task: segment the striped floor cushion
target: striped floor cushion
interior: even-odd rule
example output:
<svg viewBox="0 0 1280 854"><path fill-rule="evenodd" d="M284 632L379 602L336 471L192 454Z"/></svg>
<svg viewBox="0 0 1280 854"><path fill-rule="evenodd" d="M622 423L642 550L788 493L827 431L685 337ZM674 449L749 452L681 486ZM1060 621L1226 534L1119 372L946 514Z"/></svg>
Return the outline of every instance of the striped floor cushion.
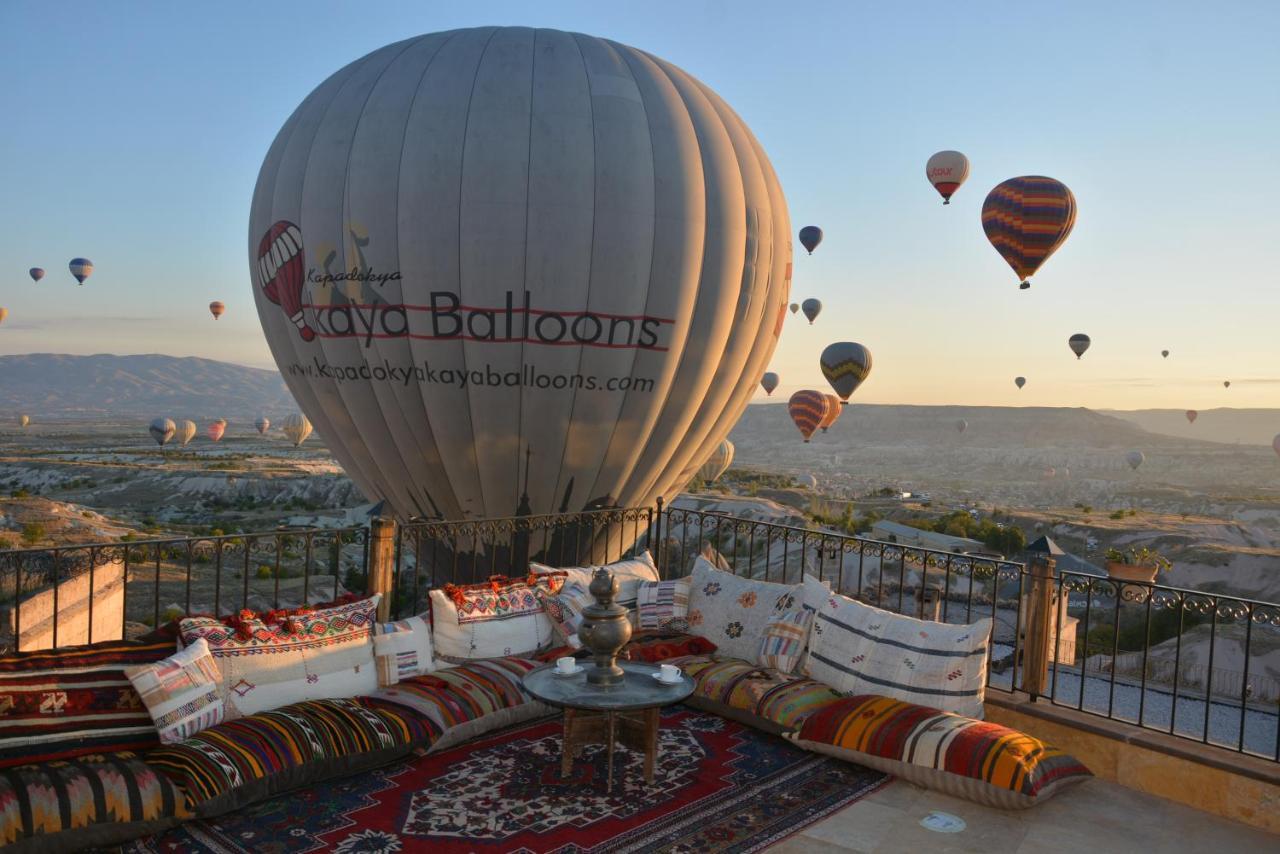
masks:
<svg viewBox="0 0 1280 854"><path fill-rule="evenodd" d="M428 743L437 732L426 718L402 710L371 705L361 700L334 699L307 701L219 724L180 743L159 748L146 755L148 763L165 771L186 790L197 813L202 817L213 816L302 785L371 768L408 754L415 744Z"/></svg>
<svg viewBox="0 0 1280 854"><path fill-rule="evenodd" d="M812 680L780 673L739 659L716 659L709 656L691 656L670 659L666 662L680 667L695 680L696 686L688 704L770 732L781 733L796 729L811 714L839 700L840 695L828 686Z"/></svg>
<svg viewBox="0 0 1280 854"><path fill-rule="evenodd" d="M1024 809L1044 801L1061 789L1091 777L1091 772L1073 757L1027 734L1002 726L880 696L866 695L841 699L808 717L793 739L802 747L899 776L919 785L1001 809Z"/></svg>
<svg viewBox="0 0 1280 854"><path fill-rule="evenodd" d="M183 793L164 775L129 752L123 752L0 770L0 847L7 852L36 851L47 854L58 851L76 851L118 843L137 836L161 831L190 815Z"/></svg>

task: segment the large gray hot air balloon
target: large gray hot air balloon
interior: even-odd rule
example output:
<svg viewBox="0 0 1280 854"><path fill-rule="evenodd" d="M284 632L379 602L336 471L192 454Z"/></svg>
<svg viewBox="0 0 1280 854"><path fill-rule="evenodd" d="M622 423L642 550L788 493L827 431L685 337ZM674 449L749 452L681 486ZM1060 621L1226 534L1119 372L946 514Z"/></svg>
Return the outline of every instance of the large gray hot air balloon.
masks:
<svg viewBox="0 0 1280 854"><path fill-rule="evenodd" d="M1081 333L1077 333L1070 336L1068 344L1073 353L1075 353L1079 360L1089 348L1091 344L1091 340L1088 335Z"/></svg>
<svg viewBox="0 0 1280 854"><path fill-rule="evenodd" d="M811 325L822 310L822 305L821 301L815 298L807 298L801 304L801 309Z"/></svg>
<svg viewBox="0 0 1280 854"><path fill-rule="evenodd" d="M270 421L266 416L261 416L255 420L255 427L260 435L265 435L270 427Z"/></svg>
<svg viewBox="0 0 1280 854"><path fill-rule="evenodd" d="M167 443L173 438L176 431L176 426L172 419L161 417L153 420L150 424L148 429L151 436L158 444L162 446Z"/></svg>
<svg viewBox="0 0 1280 854"><path fill-rule="evenodd" d="M710 454L741 415L773 353L789 294L791 229L779 182L760 145L738 116L711 90L672 64L615 42L552 30L487 27L427 35L390 45L352 63L321 84L287 120L264 160L252 202L249 251L253 290L265 335L292 394L360 489L399 515L456 518L647 504L680 488L679 476Z"/></svg>
<svg viewBox="0 0 1280 854"><path fill-rule="evenodd" d="M727 471L733 460L735 449L733 443L725 438L698 471L698 476L704 483L712 483Z"/></svg>
<svg viewBox="0 0 1280 854"><path fill-rule="evenodd" d="M1131 450L1125 454L1125 460L1133 470L1137 470L1141 466L1145 459L1145 455L1141 451L1135 450Z"/></svg>
<svg viewBox="0 0 1280 854"><path fill-rule="evenodd" d="M872 358L868 349L860 344L852 342L837 342L827 346L820 356L820 368L831 386L845 405L850 396L868 376L872 366Z"/></svg>
<svg viewBox="0 0 1280 854"><path fill-rule="evenodd" d="M181 422L177 425L176 430L175 437L181 446L185 447L194 439L198 431L198 427L194 421L188 419Z"/></svg>
<svg viewBox="0 0 1280 854"><path fill-rule="evenodd" d="M772 392L776 389L780 381L779 375L774 372L766 372L762 377L760 383L766 394L771 396Z"/></svg>
<svg viewBox="0 0 1280 854"><path fill-rule="evenodd" d="M281 426L282 430L295 447L299 447L311 434L313 429L311 423L304 415L292 414L285 419Z"/></svg>

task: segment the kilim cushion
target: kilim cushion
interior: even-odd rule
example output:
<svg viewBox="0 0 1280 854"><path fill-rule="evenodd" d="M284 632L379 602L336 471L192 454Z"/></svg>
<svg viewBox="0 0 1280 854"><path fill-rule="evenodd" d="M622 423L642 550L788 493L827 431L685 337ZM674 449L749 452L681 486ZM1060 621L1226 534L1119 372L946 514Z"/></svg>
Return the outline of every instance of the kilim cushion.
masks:
<svg viewBox="0 0 1280 854"><path fill-rule="evenodd" d="M716 645L705 638L689 634L643 630L639 630L620 652L620 657L630 661L650 663L659 663L673 658L694 655L708 655L716 651Z"/></svg>
<svg viewBox="0 0 1280 854"><path fill-rule="evenodd" d="M974 718L982 718L991 620L987 618L970 625L956 625L920 620L877 609L833 592L817 612L806 662L806 674L848 695L873 693L922 704Z"/></svg>
<svg viewBox="0 0 1280 854"><path fill-rule="evenodd" d="M78 851L117 843L142 835L161 831L190 815L183 793L166 776L126 751L65 761L46 762L40 765L0 770L0 847L7 852L37 852Z"/></svg>
<svg viewBox="0 0 1280 854"><path fill-rule="evenodd" d="M913 783L1001 809L1025 808L1048 799L1058 791L1093 776L1089 770L1073 757L1029 735L1002 726L880 696L847 697L809 716L792 739L802 747L903 777Z"/></svg>
<svg viewBox="0 0 1280 854"><path fill-rule="evenodd" d="M395 684L400 681L433 671L436 667L434 659L430 625L425 618L415 616L407 619L383 624L377 624L375 628L374 645L379 685L384 687Z"/></svg>
<svg viewBox="0 0 1280 854"><path fill-rule="evenodd" d="M774 669L784 674L792 673L800 661L808 643L815 612L802 606L774 615L765 627L756 661L759 665Z"/></svg>
<svg viewBox="0 0 1280 854"><path fill-rule="evenodd" d="M695 561L691 577L691 588L687 618L690 632L707 638L715 643L723 656L755 661L765 628L774 614L791 609L799 604L801 585L786 585L748 579L718 569L700 555Z"/></svg>
<svg viewBox="0 0 1280 854"><path fill-rule="evenodd" d="M225 716L225 707L220 688L220 672L204 638L200 638L192 645L157 663L125 668L125 674L138 692L156 726L161 743L178 742L208 727L221 722Z"/></svg>
<svg viewBox="0 0 1280 854"><path fill-rule="evenodd" d="M615 601L630 610L633 627L636 621L636 606L639 587L641 583L659 581L656 565L647 550L634 557L605 565L604 568L610 571L619 585L619 591ZM592 566L578 567L568 567L556 569L536 563L531 563L531 570L536 574L563 572L567 574L566 583L577 582L585 588L589 586L596 567Z"/></svg>
<svg viewBox="0 0 1280 854"><path fill-rule="evenodd" d="M371 598L344 605L289 616L280 623L268 624L252 618L232 628L213 618L189 618L181 621L181 635L186 646L205 638L222 674L221 684L229 718L264 711L300 701L365 695L377 689L377 675L372 638L378 595Z"/></svg>
<svg viewBox="0 0 1280 854"><path fill-rule="evenodd" d="M153 663L171 655L176 649L174 639L153 636L141 641L106 641L80 647L0 656L0 768L111 751L147 749L158 744L157 730L144 704L123 671L126 666Z"/></svg>
<svg viewBox="0 0 1280 854"><path fill-rule="evenodd" d="M582 645L577 633L582 621L583 609L595 601L586 586L577 581L566 581L556 594L539 586L534 587L552 625L560 639L569 647L577 650Z"/></svg>
<svg viewBox="0 0 1280 854"><path fill-rule="evenodd" d="M214 816L298 786L375 767L408 754L413 745L430 741L438 732L421 716L345 698L303 702L218 724L178 744L160 747L147 755L147 763L169 774L188 793L194 809L202 817Z"/></svg>
<svg viewBox="0 0 1280 854"><path fill-rule="evenodd" d="M450 585L430 591L434 651L437 658L456 663L477 659L532 655L553 641L552 626L537 592L538 587L547 592L559 590L566 579L562 573L549 574L519 579L495 577L487 582L462 586Z"/></svg>
<svg viewBox="0 0 1280 854"><path fill-rule="evenodd" d="M686 631L688 627L687 620L691 582L689 577L660 581L643 582L638 586L636 611L638 628L645 629Z"/></svg>
<svg viewBox="0 0 1280 854"><path fill-rule="evenodd" d="M702 656L669 659L666 663L677 665L695 681L695 691L686 703L772 733L782 733L796 729L809 715L838 701L841 696L828 686L813 680L781 674L776 671L764 669L742 660Z"/></svg>

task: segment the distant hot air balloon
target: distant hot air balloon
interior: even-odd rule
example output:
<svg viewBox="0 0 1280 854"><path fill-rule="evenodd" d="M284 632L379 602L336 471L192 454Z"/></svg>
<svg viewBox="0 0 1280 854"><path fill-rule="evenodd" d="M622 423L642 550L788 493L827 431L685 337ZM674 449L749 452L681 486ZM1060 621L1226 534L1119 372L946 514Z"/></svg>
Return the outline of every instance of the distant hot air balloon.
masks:
<svg viewBox="0 0 1280 854"><path fill-rule="evenodd" d="M304 415L292 414L285 419L281 426L282 430L295 447L300 446L309 436L313 429L311 423Z"/></svg>
<svg viewBox="0 0 1280 854"><path fill-rule="evenodd" d="M216 419L207 426L206 431L208 438L216 443L224 436L228 422L224 419Z"/></svg>
<svg viewBox="0 0 1280 854"><path fill-rule="evenodd" d="M209 310L215 320L217 319L225 313L225 306L223 302L219 301L212 301L209 305Z"/></svg>
<svg viewBox="0 0 1280 854"><path fill-rule="evenodd" d="M1076 218L1076 204L1074 196L1066 186L1053 179L1040 176L1023 176L1006 180L991 190L983 204L981 219L984 231L992 245L1021 279L1020 289L1030 288L1029 279L1069 236Z"/></svg>
<svg viewBox="0 0 1280 854"><path fill-rule="evenodd" d="M0 307L0 324L7 318L8 312L7 308Z"/></svg>
<svg viewBox="0 0 1280 854"><path fill-rule="evenodd" d="M779 375L774 372L767 372L762 376L760 384L767 394L771 396L772 392L776 389L779 383Z"/></svg>
<svg viewBox="0 0 1280 854"><path fill-rule="evenodd" d="M177 425L175 437L181 446L185 447L194 439L198 431L198 427L194 421L188 419L182 421Z"/></svg>
<svg viewBox="0 0 1280 854"><path fill-rule="evenodd" d="M1280 434L1277 434L1273 439L1272 447L1275 452L1280 456Z"/></svg>
<svg viewBox="0 0 1280 854"><path fill-rule="evenodd" d="M698 477L705 483L712 483L727 471L733 460L735 448L730 440L724 439L709 458L698 471Z"/></svg>
<svg viewBox="0 0 1280 854"><path fill-rule="evenodd" d="M161 417L153 420L150 424L148 429L151 436L161 447L172 439L176 431L176 427L172 419Z"/></svg>
<svg viewBox="0 0 1280 854"><path fill-rule="evenodd" d="M969 171L969 163L966 156L957 151L945 150L936 153L929 158L926 165L926 177L944 199L944 204L948 204L951 197L968 177Z"/></svg>
<svg viewBox="0 0 1280 854"><path fill-rule="evenodd" d="M30 421L30 417L25 414L20 414L18 418L18 423L21 428L25 428L29 425Z"/></svg>
<svg viewBox="0 0 1280 854"><path fill-rule="evenodd" d="M789 400L789 414L802 435L805 443L809 442L812 435L826 417L829 404L827 397L824 393L814 390L802 390L794 393Z"/></svg>
<svg viewBox="0 0 1280 854"><path fill-rule="evenodd" d="M1020 389L1024 387L1027 381L1025 377L1021 376L1017 376L1014 381L1018 389Z"/></svg>
<svg viewBox="0 0 1280 854"><path fill-rule="evenodd" d="M794 314L798 312L800 307L798 303L791 303L789 307L790 313Z"/></svg>
<svg viewBox="0 0 1280 854"><path fill-rule="evenodd" d="M1137 470L1140 465L1144 462L1145 458L1144 454L1140 451L1136 450L1131 450L1125 454L1125 460L1133 470Z"/></svg>
<svg viewBox="0 0 1280 854"><path fill-rule="evenodd" d="M818 484L817 478L811 474L804 474L796 477L795 480L801 487L811 489L816 489Z"/></svg>
<svg viewBox="0 0 1280 854"><path fill-rule="evenodd" d="M1044 468L1043 475L1045 479L1053 479L1057 473L1055 468L1051 466Z"/></svg>
<svg viewBox="0 0 1280 854"><path fill-rule="evenodd" d="M1166 349L1161 351L1161 354L1163 358L1168 358L1170 351Z"/></svg>
<svg viewBox="0 0 1280 854"><path fill-rule="evenodd" d="M1185 414L1187 419L1189 423L1194 423L1198 416L1198 411L1194 410L1187 410Z"/></svg>
<svg viewBox="0 0 1280 854"><path fill-rule="evenodd" d="M830 427L838 420L843 408L839 397L833 394L827 393L826 397L828 401L828 410L826 415L820 425L821 432L826 433Z"/></svg>
<svg viewBox="0 0 1280 854"><path fill-rule="evenodd" d="M820 357L820 367L825 377L844 404L867 377L872 367L872 358L869 350L861 344L850 342L839 342L827 345Z"/></svg>
<svg viewBox="0 0 1280 854"><path fill-rule="evenodd" d="M1089 348L1091 344L1091 340L1088 335L1081 333L1077 333L1070 336L1068 344L1072 352L1076 354L1079 360Z"/></svg>
<svg viewBox="0 0 1280 854"><path fill-rule="evenodd" d="M260 416L255 422L255 427L260 435L265 435L270 427L270 420L264 416Z"/></svg>
<svg viewBox="0 0 1280 854"><path fill-rule="evenodd" d="M34 282L39 282L45 275L45 269L38 267L33 267L29 269L29 274Z"/></svg>
<svg viewBox="0 0 1280 854"><path fill-rule="evenodd" d="M802 311L811 325L822 310L822 305L821 301L815 298L804 299L801 305Z"/></svg>
<svg viewBox="0 0 1280 854"><path fill-rule="evenodd" d="M1229 388L1231 384L1231 381L1227 380L1229 381L1224 381L1223 384L1224 388Z"/></svg>
<svg viewBox="0 0 1280 854"><path fill-rule="evenodd" d="M85 258L74 258L69 263L69 269L71 273L76 279L78 283L82 285L87 278L92 274L94 267L91 261Z"/></svg>
<svg viewBox="0 0 1280 854"><path fill-rule="evenodd" d="M963 434L967 430L968 422L964 419L958 419L955 425L958 433Z"/></svg>
<svg viewBox="0 0 1280 854"><path fill-rule="evenodd" d="M799 239L802 245L807 251L807 253L811 255L816 247L822 242L823 237L823 233L820 227L810 225L802 228L799 233Z"/></svg>

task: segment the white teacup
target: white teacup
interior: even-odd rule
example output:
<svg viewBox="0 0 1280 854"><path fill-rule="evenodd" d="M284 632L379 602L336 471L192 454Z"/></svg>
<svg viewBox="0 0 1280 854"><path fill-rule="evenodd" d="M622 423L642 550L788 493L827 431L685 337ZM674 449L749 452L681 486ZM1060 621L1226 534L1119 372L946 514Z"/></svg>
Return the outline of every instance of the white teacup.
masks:
<svg viewBox="0 0 1280 854"><path fill-rule="evenodd" d="M660 667L660 679L665 682L676 682L680 680L681 676L681 672L678 666L663 663Z"/></svg>
<svg viewBox="0 0 1280 854"><path fill-rule="evenodd" d="M556 667L558 672L565 674L570 674L576 671L577 667L576 659L572 657L561 657L556 660Z"/></svg>

